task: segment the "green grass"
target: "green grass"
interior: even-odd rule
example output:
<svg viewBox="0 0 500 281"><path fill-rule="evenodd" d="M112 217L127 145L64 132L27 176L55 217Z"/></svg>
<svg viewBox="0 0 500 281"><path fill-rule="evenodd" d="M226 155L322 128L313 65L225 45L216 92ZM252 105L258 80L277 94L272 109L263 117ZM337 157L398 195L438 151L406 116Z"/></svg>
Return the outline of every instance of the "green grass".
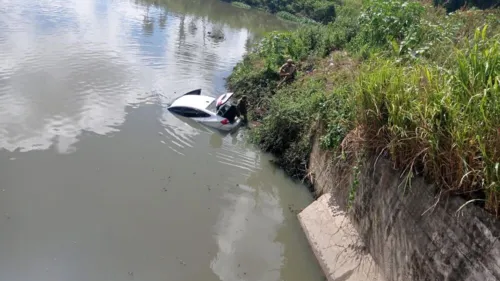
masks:
<svg viewBox="0 0 500 281"><path fill-rule="evenodd" d="M500 158L499 144L500 104L500 57L498 36L487 37L485 28L476 30L476 34L467 49L453 51L451 67L447 70L431 64L401 65L389 60L379 59L367 64L360 75L359 88L356 94L358 101L358 123L369 129L365 132L369 138L379 140L368 144L373 151L387 151L398 168L413 172L417 168L427 177L444 189L465 193L481 189L487 201L487 208L496 214L499 210L500 178L499 164Z"/></svg>
<svg viewBox="0 0 500 281"><path fill-rule="evenodd" d="M231 2L232 6L233 6L244 9L251 9L251 6L247 4L240 2L234 1L236 2Z"/></svg>
<svg viewBox="0 0 500 281"><path fill-rule="evenodd" d="M345 148L342 144L351 131L357 130L363 150L376 155L387 155L396 167L407 173L409 179L415 176L423 176L444 190L472 199L484 199L486 209L498 216L500 208L500 10L465 10L446 15L444 9L401 0L369 0L364 2L347 1L337 8L337 20L327 25L306 25L293 32L271 33L238 65L228 80L228 85L238 95L247 94L252 110L252 118L262 123L252 133L252 138L264 149L278 155L278 162L289 174L302 179L307 173L307 162L311 149L311 137L320 132L322 148L342 153ZM299 69L296 83L277 89L277 69L288 58L294 58Z"/></svg>

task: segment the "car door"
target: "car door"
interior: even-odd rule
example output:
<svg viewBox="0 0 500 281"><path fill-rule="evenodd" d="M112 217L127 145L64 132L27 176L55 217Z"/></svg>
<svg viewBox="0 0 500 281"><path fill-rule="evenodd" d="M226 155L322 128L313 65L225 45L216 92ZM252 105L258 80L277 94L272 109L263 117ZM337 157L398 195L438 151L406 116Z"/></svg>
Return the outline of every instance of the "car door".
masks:
<svg viewBox="0 0 500 281"><path fill-rule="evenodd" d="M208 113L201 110L196 109L187 107L176 107L169 109L174 113L184 117L189 118L210 127L217 128L221 127L222 125L221 120L224 119L220 117L215 115L216 114L212 115Z"/></svg>
<svg viewBox="0 0 500 281"><path fill-rule="evenodd" d="M221 120L223 119L218 116L210 114L201 110L192 108L188 108L190 109L185 110L185 114L187 115L194 120L207 126L214 128L218 128L222 126Z"/></svg>
<svg viewBox="0 0 500 281"><path fill-rule="evenodd" d="M217 128L218 128L222 125L221 122L222 118L214 114L210 114L207 112L203 112L205 111L195 109L196 113L195 112L196 117L193 118L193 119L210 127Z"/></svg>

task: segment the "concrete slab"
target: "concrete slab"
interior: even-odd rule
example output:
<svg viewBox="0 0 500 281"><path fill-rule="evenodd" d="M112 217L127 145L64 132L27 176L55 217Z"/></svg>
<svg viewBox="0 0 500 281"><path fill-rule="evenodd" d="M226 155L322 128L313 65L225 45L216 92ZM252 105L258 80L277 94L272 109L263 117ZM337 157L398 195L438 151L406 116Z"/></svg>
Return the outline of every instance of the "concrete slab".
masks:
<svg viewBox="0 0 500 281"><path fill-rule="evenodd" d="M330 194L325 194L302 211L298 216L299 220L313 250L326 276L329 281L383 281L382 277L378 268L373 261L370 255L364 252L362 244L357 233L345 213L334 206L329 206L330 198Z"/></svg>

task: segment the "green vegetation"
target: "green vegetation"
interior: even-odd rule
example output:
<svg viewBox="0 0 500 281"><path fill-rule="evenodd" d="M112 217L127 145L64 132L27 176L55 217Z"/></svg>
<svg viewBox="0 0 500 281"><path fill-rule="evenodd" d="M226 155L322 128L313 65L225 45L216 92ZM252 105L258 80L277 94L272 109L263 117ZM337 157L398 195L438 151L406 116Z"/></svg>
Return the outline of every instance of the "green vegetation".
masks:
<svg viewBox="0 0 500 281"><path fill-rule="evenodd" d="M228 80L228 86L238 95L247 95L251 108L251 118L259 123L252 131L252 139L264 149L276 154L278 163L290 174L298 178L306 177L308 160L314 137L320 134L321 148L334 151L340 160L354 150L358 149L389 158L395 166L408 174L408 178L421 175L434 182L443 190L484 201L485 208L498 215L500 207L500 10L465 10L447 14L445 9L411 1L395 0L346 0L337 9L337 19L327 25L306 25L295 31L271 33L237 65ZM277 89L277 69L289 56L296 61L299 72L295 82ZM362 147L352 148L349 143L360 143Z"/></svg>
<svg viewBox="0 0 500 281"><path fill-rule="evenodd" d="M252 9L250 8L252 7L247 4L240 2L235 2L237 1L231 3L231 4L236 7L244 9Z"/></svg>
<svg viewBox="0 0 500 281"><path fill-rule="evenodd" d="M318 24L315 21L305 17L297 16L288 12L282 11L276 13L276 16L284 20L285 20L301 24Z"/></svg>
<svg viewBox="0 0 500 281"><path fill-rule="evenodd" d="M288 20L297 21L302 22L301 18L306 18L310 19L314 22L327 23L332 22L335 18L335 5L334 1L328 0L299 0L301 1L293 0L240 0L244 3L253 7L262 8L274 14L280 12L280 16ZM233 2L230 0L222 0L228 2Z"/></svg>

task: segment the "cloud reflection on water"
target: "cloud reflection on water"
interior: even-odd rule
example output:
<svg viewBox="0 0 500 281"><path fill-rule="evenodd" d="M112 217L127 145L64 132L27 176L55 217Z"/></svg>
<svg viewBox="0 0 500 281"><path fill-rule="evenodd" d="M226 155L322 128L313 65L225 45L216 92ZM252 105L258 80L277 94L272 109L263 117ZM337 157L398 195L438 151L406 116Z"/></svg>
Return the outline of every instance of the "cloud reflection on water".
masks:
<svg viewBox="0 0 500 281"><path fill-rule="evenodd" d="M218 22L217 27L225 33L225 40L212 43L203 31L213 29L213 24L202 17L179 15L163 8L146 7L127 1L110 2L104 1L1 1L3 8L0 19L0 99L0 147L12 151L17 149L24 151L39 149L47 149L54 144L61 153L71 152L83 130L105 135L114 131L125 122L127 107L152 102L168 103L178 93L200 86L210 92L222 91L223 85L222 75L227 75L234 64L241 58L245 51L245 44L250 34L246 29L233 29ZM171 117L167 122L176 122Z"/></svg>

